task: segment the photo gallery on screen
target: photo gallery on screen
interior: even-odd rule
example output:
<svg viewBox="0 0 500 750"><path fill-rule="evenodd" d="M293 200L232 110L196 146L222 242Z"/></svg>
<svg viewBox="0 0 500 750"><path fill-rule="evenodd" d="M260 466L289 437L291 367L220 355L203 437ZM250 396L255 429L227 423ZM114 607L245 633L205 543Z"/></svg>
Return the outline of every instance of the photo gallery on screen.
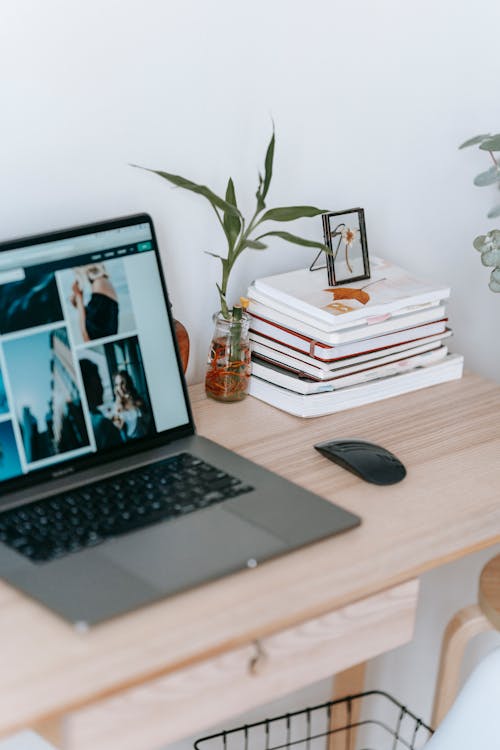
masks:
<svg viewBox="0 0 500 750"><path fill-rule="evenodd" d="M115 259L105 263L96 263L53 271L38 267L26 268L23 279L0 285L0 481L75 456L97 450L109 449L156 432L124 261Z"/></svg>

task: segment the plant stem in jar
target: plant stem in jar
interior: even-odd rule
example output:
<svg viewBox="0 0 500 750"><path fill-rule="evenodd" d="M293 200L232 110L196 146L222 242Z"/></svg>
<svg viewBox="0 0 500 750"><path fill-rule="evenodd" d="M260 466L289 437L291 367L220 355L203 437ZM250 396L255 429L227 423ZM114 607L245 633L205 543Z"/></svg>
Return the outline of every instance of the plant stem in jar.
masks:
<svg viewBox="0 0 500 750"><path fill-rule="evenodd" d="M230 349L229 358L230 362L237 362L242 360L241 352L241 322L243 309L241 305L234 305L232 311L232 323L230 329Z"/></svg>

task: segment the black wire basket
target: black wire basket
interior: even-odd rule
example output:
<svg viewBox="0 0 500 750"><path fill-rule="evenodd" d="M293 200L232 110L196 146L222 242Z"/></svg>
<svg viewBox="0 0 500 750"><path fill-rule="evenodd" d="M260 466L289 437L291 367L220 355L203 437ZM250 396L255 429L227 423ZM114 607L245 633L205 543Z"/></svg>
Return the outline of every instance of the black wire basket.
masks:
<svg viewBox="0 0 500 750"><path fill-rule="evenodd" d="M387 693L380 691L370 691L356 695L218 733L197 740L194 744L195 750L404 750L421 750L433 734L430 727Z"/></svg>

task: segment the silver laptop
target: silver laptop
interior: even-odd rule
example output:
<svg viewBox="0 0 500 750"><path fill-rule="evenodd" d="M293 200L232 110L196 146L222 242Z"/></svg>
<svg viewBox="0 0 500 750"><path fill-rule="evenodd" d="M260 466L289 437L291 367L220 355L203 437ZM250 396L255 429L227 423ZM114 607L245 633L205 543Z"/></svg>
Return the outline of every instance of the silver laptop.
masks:
<svg viewBox="0 0 500 750"><path fill-rule="evenodd" d="M0 576L79 627L94 624L166 596L248 567L252 568L270 558L360 524L359 518L196 434L180 360L152 222L146 214L0 244Z"/></svg>

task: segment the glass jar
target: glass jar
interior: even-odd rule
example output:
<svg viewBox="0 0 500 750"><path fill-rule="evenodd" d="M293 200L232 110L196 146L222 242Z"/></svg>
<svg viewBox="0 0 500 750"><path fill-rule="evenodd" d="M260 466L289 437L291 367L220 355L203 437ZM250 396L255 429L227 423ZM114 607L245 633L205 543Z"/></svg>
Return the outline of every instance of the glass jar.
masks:
<svg viewBox="0 0 500 750"><path fill-rule="evenodd" d="M250 316L240 309L233 309L228 320L219 312L213 316L215 328L208 357L205 384L206 395L219 401L228 402L240 401L245 397L248 389L251 366L249 335Z"/></svg>

